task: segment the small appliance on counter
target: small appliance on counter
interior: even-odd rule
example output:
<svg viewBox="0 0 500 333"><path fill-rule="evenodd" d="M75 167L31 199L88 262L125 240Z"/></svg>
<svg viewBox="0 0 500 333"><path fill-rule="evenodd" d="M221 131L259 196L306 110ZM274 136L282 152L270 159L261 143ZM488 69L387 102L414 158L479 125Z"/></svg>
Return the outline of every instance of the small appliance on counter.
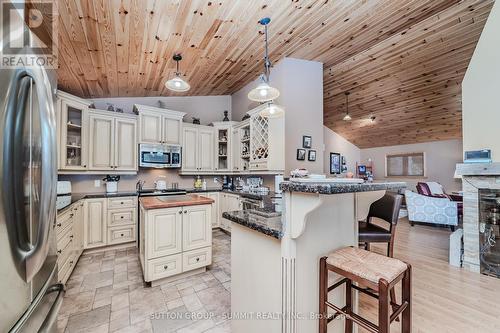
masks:
<svg viewBox="0 0 500 333"><path fill-rule="evenodd" d="M167 188L167 182L164 180L157 180L155 183L155 189L159 191L166 190Z"/></svg>
<svg viewBox="0 0 500 333"><path fill-rule="evenodd" d="M106 192L109 193L116 193L118 190L117 186L119 179L120 181L120 177L119 175L115 176L108 175L102 180L106 182Z"/></svg>
<svg viewBox="0 0 500 333"><path fill-rule="evenodd" d="M58 181L57 184L57 192L56 205L56 209L59 210L71 204L71 194L72 190L71 183L70 181Z"/></svg>

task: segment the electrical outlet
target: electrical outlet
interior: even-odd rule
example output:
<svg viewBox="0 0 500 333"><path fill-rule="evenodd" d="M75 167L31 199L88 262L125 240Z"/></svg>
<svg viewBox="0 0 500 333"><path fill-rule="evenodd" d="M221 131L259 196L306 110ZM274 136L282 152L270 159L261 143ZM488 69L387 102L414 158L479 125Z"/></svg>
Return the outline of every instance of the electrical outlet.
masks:
<svg viewBox="0 0 500 333"><path fill-rule="evenodd" d="M99 180L95 180L94 183L94 187L101 187L101 180L97 179Z"/></svg>
<svg viewBox="0 0 500 333"><path fill-rule="evenodd" d="M214 183L218 183L218 178L216 177L213 178Z"/></svg>

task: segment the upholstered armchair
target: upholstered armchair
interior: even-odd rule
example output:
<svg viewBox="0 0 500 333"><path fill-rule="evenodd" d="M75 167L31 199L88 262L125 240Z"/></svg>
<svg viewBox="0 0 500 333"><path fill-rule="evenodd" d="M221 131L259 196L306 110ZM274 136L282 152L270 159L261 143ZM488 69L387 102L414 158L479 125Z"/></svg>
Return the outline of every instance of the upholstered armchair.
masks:
<svg viewBox="0 0 500 333"><path fill-rule="evenodd" d="M452 232L458 224L459 219L458 208L458 202L450 200L448 197L436 197L423 195L407 190L405 192L405 197L410 224L413 226L415 222L419 222L450 226Z"/></svg>
<svg viewBox="0 0 500 333"><path fill-rule="evenodd" d="M416 186L417 192L422 195L439 198L448 198L449 200L457 202L458 215L460 219L463 215L463 197L458 195L447 194L441 184L434 182L418 182Z"/></svg>

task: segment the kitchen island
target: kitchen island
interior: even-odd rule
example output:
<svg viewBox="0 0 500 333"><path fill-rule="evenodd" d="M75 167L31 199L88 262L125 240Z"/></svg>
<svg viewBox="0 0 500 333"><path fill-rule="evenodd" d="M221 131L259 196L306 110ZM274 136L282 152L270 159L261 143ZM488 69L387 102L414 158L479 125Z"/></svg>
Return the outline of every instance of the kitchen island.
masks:
<svg viewBox="0 0 500 333"><path fill-rule="evenodd" d="M279 224L274 216L265 217L262 213L235 212L223 213L224 217L232 221L231 262L231 303L233 316L231 324L232 331L241 333L260 332L284 332L288 333L315 332L319 329L317 320L319 287L319 258L341 247L357 245L357 222L367 216L370 204L383 196L387 190L398 191L407 185L401 182L356 184L352 183L340 183L332 180L315 183L290 181L281 183L284 197L284 210ZM335 293L330 293L330 299L339 304L344 304L343 291L339 287ZM343 318L329 324L329 332L343 332ZM330 279L332 284L336 281L337 277L332 272Z"/></svg>
<svg viewBox="0 0 500 333"><path fill-rule="evenodd" d="M142 197L138 200L140 204L140 219L139 234L140 240L139 255L145 281L154 285L206 271L206 266L212 263L212 226L211 221L213 200L204 196L193 194L186 195Z"/></svg>

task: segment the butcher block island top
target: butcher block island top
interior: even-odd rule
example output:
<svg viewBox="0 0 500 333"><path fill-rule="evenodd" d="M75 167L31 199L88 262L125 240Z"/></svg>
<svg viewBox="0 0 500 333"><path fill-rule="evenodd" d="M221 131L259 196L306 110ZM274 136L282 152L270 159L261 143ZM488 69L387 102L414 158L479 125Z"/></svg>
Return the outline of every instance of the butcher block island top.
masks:
<svg viewBox="0 0 500 333"><path fill-rule="evenodd" d="M210 204L214 203L214 200L200 195L194 194L189 194L187 195L161 196L148 197L144 197L140 198L140 203L144 209L157 209L188 206L203 205Z"/></svg>

